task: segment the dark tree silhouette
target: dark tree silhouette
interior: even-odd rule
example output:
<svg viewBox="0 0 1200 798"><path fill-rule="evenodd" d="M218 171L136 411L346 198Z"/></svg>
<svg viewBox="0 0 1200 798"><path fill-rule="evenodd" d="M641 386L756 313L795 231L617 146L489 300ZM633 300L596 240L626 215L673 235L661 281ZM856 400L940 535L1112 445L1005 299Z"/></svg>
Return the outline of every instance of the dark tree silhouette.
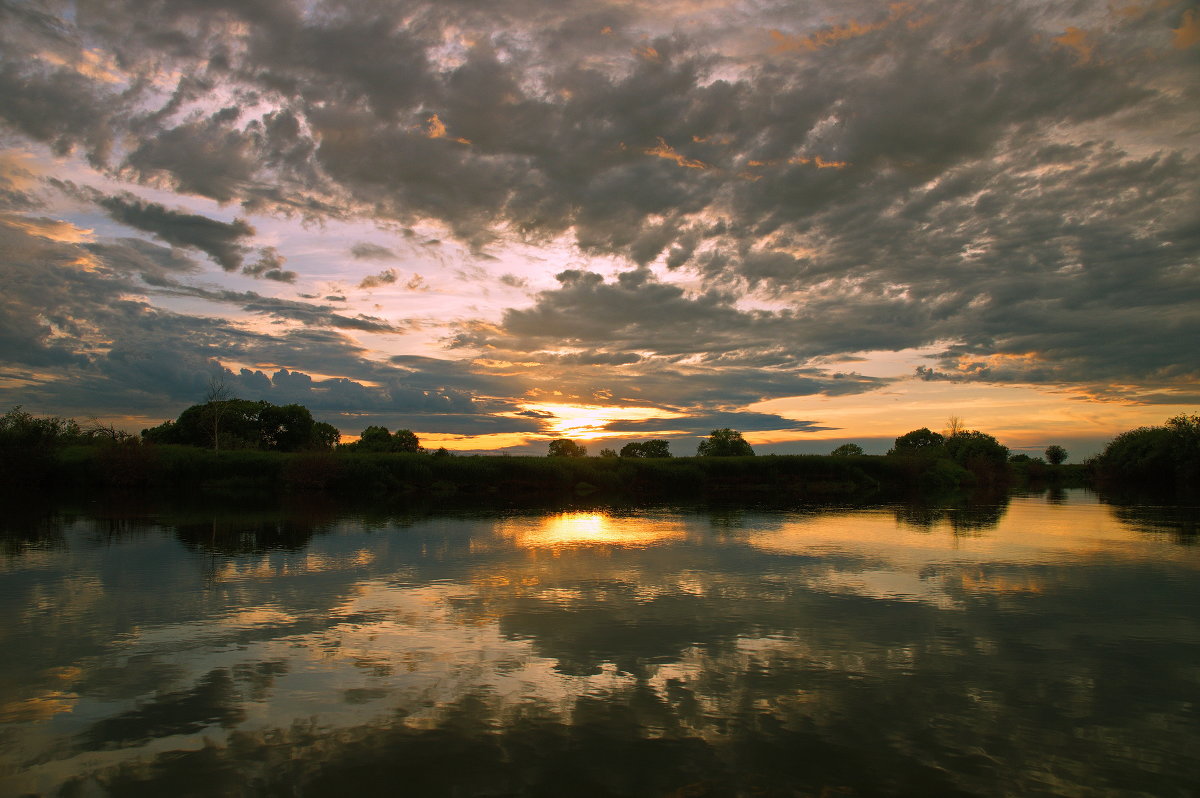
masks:
<svg viewBox="0 0 1200 798"><path fill-rule="evenodd" d="M1059 465L1066 461L1068 457L1068 452L1062 446L1056 445L1050 445L1045 449L1044 453L1047 461L1053 465Z"/></svg>
<svg viewBox="0 0 1200 798"><path fill-rule="evenodd" d="M711 432L708 438L701 441L697 449L697 456L716 456L720 457L737 456L752 456L754 452L749 443L745 441L740 432L727 428L722 428Z"/></svg>
<svg viewBox="0 0 1200 798"><path fill-rule="evenodd" d="M620 457L655 458L662 458L671 457L668 440L654 439L643 442L635 442L624 445L620 452Z"/></svg>
<svg viewBox="0 0 1200 798"><path fill-rule="evenodd" d="M223 376L214 376L210 378L203 403L205 416L212 428L212 442L214 451L219 453L220 445L220 428L221 422L229 410L229 403L236 398L225 383Z"/></svg>
<svg viewBox="0 0 1200 798"><path fill-rule="evenodd" d="M549 447L548 456L553 457L582 457L586 456L586 448L579 445L573 441L568 439L557 439L550 442Z"/></svg>
<svg viewBox="0 0 1200 798"><path fill-rule="evenodd" d="M831 456L859 456L864 454L862 447L853 443L847 443L836 448L831 452Z"/></svg>
<svg viewBox="0 0 1200 798"><path fill-rule="evenodd" d="M1099 478L1110 484L1121 483L1166 491L1174 490L1184 495L1200 495L1200 414L1184 414L1170 419L1162 427L1142 427L1122 433L1108 443L1103 452L1091 462Z"/></svg>
<svg viewBox="0 0 1200 798"><path fill-rule="evenodd" d="M933 455L941 455L944 451L945 438L941 435L926 428L921 428L909 432L895 439L893 448L889 450L888 455L916 454Z"/></svg>
<svg viewBox="0 0 1200 798"><path fill-rule="evenodd" d="M298 404L277 406L268 402L237 399L224 399L188 407L176 420L142 431L142 440L148 443L177 444L201 447L255 449L275 451L299 451L329 449L335 446L340 435L336 428L329 424L314 421L308 409Z"/></svg>
<svg viewBox="0 0 1200 798"><path fill-rule="evenodd" d="M367 452L406 453L415 453L421 451L419 439L414 433L406 429L398 430L393 434L385 427L372 425L363 430L358 442L347 445L351 450Z"/></svg>

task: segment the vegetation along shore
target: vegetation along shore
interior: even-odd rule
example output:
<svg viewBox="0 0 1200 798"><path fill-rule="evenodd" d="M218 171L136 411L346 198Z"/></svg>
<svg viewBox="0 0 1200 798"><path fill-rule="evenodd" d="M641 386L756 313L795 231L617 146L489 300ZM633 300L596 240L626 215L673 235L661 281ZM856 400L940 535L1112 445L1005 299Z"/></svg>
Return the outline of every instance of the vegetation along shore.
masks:
<svg viewBox="0 0 1200 798"><path fill-rule="evenodd" d="M851 443L824 455L757 455L737 430L719 428L698 443L695 456L673 456L665 439L636 442L590 456L584 447L569 439L550 440L546 456L460 456L444 450L426 451L412 431L370 427L354 443L340 444L336 427L315 420L305 407L225 398L188 407L177 419L132 435L99 423L81 424L72 419L34 416L17 407L0 416L0 482L8 493L89 495L146 494L162 497L216 495L265 496L319 493L354 498L452 497L504 502L575 496L656 500L727 498L815 501L999 488L1032 483L1150 489L1178 498L1195 497L1200 480L1200 414L1176 416L1161 426L1136 428L1116 436L1100 454L1080 464L1065 464L1068 453L1060 446L1047 447L1044 458L1013 454L991 434L959 428L954 419L944 434L923 428L900 435L886 455L868 455Z"/></svg>

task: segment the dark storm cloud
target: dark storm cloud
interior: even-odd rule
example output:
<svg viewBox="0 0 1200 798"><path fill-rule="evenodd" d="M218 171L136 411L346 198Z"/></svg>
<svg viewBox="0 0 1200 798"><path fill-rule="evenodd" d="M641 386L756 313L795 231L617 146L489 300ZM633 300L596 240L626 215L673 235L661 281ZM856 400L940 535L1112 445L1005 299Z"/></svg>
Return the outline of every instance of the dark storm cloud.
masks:
<svg viewBox="0 0 1200 798"><path fill-rule="evenodd" d="M727 412L723 413L701 413L681 418L617 421L605 425L605 431L628 433L632 436L648 435L667 428L697 435L706 435L715 429L732 428L743 432L784 430L812 432L829 430L833 427L820 426L817 422L788 419L777 415L748 412Z"/></svg>
<svg viewBox="0 0 1200 798"><path fill-rule="evenodd" d="M206 253L226 271L236 271L242 267L247 248L241 241L254 235L254 228L239 218L231 223L220 222L201 215L171 210L160 204L141 200L130 195L102 197L97 203L107 210L114 220L153 234L165 241L176 246L195 248Z"/></svg>
<svg viewBox="0 0 1200 798"><path fill-rule="evenodd" d="M361 314L352 317L333 312L334 308L330 306L264 296L255 292L243 292L206 288L184 284L168 278L160 278L151 283L159 293L166 295L190 296L218 303L234 305L248 312L269 316L282 320L290 320L316 327L329 327L379 333L399 333L403 329L382 319Z"/></svg>
<svg viewBox="0 0 1200 798"><path fill-rule="evenodd" d="M69 19L48 5L3 6L0 120L13 132L63 152L78 149L113 175L270 213L311 218L368 216L397 225L438 220L479 253L501 238L541 241L567 234L585 253L623 257L633 266L660 265L703 287L689 294L636 268L610 284L576 269L532 307L508 312L498 333L475 327L458 340L517 357L566 343L576 391L605 390L593 368L610 367L614 395L670 381L674 396L729 389L738 396L827 384L823 390L869 389L872 380L805 371L806 364L851 352L940 346L936 372L963 379L1088 386L1144 383L1146 397L1182 392L1199 377L1190 342L1200 337L1198 194L1196 45L1173 33L1194 10L1189 3L1134 4L1118 10L1071 3L1007 3L981 10L945 0L907 4L766 2L722 5L583 2L445 3L186 3L83 0ZM181 220L140 206L120 206L156 234L179 233ZM249 273L278 280L295 279L265 252ZM198 233L193 245L227 265L237 257ZM746 298L772 300L773 311L747 310ZM739 387L753 369L767 369L770 379ZM383 257L382 252L355 247L355 257Z"/></svg>
<svg viewBox="0 0 1200 798"><path fill-rule="evenodd" d="M864 325L842 327L826 324L822 314L836 312L833 306L802 313L787 309L776 311L738 309L738 294L714 288L690 297L683 288L656 280L647 269L625 272L609 283L599 274L571 269L557 275L559 289L541 292L532 308L507 310L499 327L488 326L466 330L455 342L461 346L479 346L525 353L571 346L585 350L577 354L553 356L560 362L621 364L639 362L642 353L676 364L715 366L802 366L811 358L833 352L865 348ZM924 314L916 308L908 309L915 327Z"/></svg>
<svg viewBox="0 0 1200 798"><path fill-rule="evenodd" d="M185 273L196 272L200 270L199 264L182 254L178 250L170 249L136 238L120 238L112 241L85 245L87 249L115 270L140 274L143 280L152 284L167 279L165 275L171 273Z"/></svg>
<svg viewBox="0 0 1200 798"><path fill-rule="evenodd" d="M845 396L881 388L889 380L805 366L815 354L845 345L846 333L838 336L838 347L823 339L832 335L826 326L788 311L746 311L735 307L735 295L715 290L690 298L681 287L658 282L645 269L622 273L611 283L594 273L572 269L558 274L559 289L539 293L532 308L507 311L500 325L469 325L452 341L455 346L483 349L489 358L526 364L514 367L537 385L545 385L573 401L605 403L612 401L672 408L691 408L690 413L743 406L770 397L820 394ZM577 352L563 353L562 348L575 348Z"/></svg>

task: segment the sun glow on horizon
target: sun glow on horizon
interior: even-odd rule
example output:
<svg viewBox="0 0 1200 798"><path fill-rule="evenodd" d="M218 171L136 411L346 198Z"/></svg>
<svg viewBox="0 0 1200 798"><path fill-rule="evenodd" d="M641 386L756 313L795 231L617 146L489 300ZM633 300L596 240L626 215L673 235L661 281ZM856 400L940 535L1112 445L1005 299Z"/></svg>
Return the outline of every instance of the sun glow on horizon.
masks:
<svg viewBox="0 0 1200 798"><path fill-rule="evenodd" d="M680 418L683 414L658 408L538 403L527 403L519 406L527 414L531 413L544 420L548 433L563 437L594 439L617 437L628 437L630 433L626 431L607 431L604 427L615 421L637 421Z"/></svg>

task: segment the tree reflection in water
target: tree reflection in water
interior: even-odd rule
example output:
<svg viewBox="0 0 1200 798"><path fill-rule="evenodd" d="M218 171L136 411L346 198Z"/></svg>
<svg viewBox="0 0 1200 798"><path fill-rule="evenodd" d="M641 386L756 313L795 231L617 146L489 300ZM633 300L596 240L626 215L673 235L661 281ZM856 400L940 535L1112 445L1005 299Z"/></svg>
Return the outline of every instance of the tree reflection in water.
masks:
<svg viewBox="0 0 1200 798"><path fill-rule="evenodd" d="M1086 494L940 508L812 508L801 511L594 511L429 518L257 516L132 523L125 529L82 518L60 526L58 548L16 554L7 562L5 602L13 654L0 664L0 792L143 794L692 795L1181 793L1200 743L1188 710L1200 641L1197 550L1140 531L1162 513L1104 506Z"/></svg>

